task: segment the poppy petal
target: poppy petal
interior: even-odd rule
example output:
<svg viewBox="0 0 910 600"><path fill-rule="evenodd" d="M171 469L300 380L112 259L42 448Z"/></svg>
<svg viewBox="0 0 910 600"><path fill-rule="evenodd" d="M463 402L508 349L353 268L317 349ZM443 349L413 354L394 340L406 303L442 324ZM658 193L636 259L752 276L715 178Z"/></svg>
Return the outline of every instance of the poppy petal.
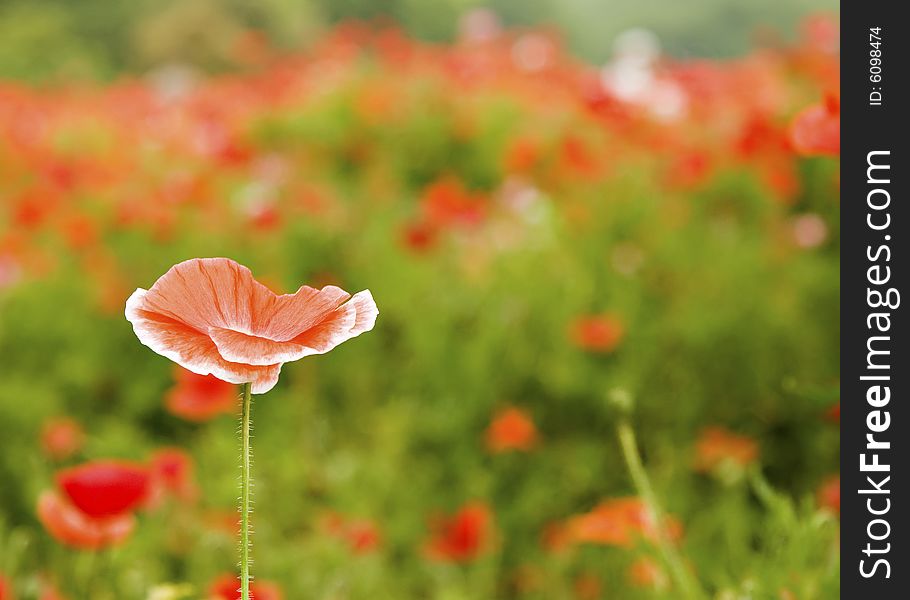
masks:
<svg viewBox="0 0 910 600"><path fill-rule="evenodd" d="M146 466L123 461L106 460L91 462L61 471L57 474L57 481L59 486L73 504L81 511L90 517L98 519L119 516L136 508L142 503L149 489L150 474Z"/></svg>
<svg viewBox="0 0 910 600"><path fill-rule="evenodd" d="M310 327L291 340L282 342L246 334L228 329L210 327L209 335L216 345L220 355L228 361L254 365L262 365L295 361L306 356L328 352L339 344L373 328L378 312L369 290L365 290L355 295L347 302L323 315L321 321ZM310 320L312 312L304 320Z"/></svg>
<svg viewBox="0 0 910 600"><path fill-rule="evenodd" d="M126 314L139 340L154 351L177 363L183 367L199 375L213 375L221 380L236 384L252 382L252 393L259 394L267 392L277 383L281 364L274 364L262 366L229 362L222 357L211 338L186 324L162 313L148 310L145 303L146 291L138 288L127 301Z"/></svg>
<svg viewBox="0 0 910 600"><path fill-rule="evenodd" d="M333 314L316 326L304 332L293 340L301 345L312 348L321 354L329 351L341 343L372 329L378 315L378 309L369 290L364 290L354 295L351 300L335 310Z"/></svg>
<svg viewBox="0 0 910 600"><path fill-rule="evenodd" d="M265 338L249 335L229 329L210 327L208 333L222 358L229 361L257 366L288 362L294 361L309 355L316 354L316 351L294 342L280 342Z"/></svg>
<svg viewBox="0 0 910 600"><path fill-rule="evenodd" d="M350 294L336 286L329 285L317 290L308 286L303 286L294 294L276 296L273 304L262 311L250 332L257 336L280 342L289 341L311 328L319 324L340 306L351 298Z"/></svg>
<svg viewBox="0 0 910 600"><path fill-rule="evenodd" d="M37 510L39 520L53 537L62 543L80 548L95 549L123 542L133 531L135 524L135 518L129 514L109 519L99 520L91 518L66 501L59 495L51 491L45 491L39 498Z"/></svg>

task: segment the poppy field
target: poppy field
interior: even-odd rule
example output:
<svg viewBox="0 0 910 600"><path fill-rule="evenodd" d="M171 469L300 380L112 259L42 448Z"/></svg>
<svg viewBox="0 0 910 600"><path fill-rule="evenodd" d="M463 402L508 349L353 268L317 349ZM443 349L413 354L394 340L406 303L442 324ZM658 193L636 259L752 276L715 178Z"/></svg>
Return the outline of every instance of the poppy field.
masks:
<svg viewBox="0 0 910 600"><path fill-rule="evenodd" d="M235 70L202 76L175 68L98 84L0 84L0 600L239 600L239 487L252 470L251 507L251 599L375 600L826 599L839 593L839 64L837 23L823 15L806 19L797 42L775 42L733 59L676 59L662 54L646 32L628 32L605 67L575 58L551 31L498 28L480 18L449 44L421 43L392 28L341 24L304 52L278 52L253 34L237 43ZM252 464L240 460L250 442Z"/></svg>

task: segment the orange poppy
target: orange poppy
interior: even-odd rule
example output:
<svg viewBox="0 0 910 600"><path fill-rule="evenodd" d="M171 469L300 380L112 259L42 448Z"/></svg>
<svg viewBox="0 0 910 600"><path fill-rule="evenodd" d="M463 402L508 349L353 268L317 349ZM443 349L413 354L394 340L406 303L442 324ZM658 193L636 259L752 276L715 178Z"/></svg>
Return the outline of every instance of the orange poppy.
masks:
<svg viewBox="0 0 910 600"><path fill-rule="evenodd" d="M614 315L605 314L603 315L591 315L578 318L570 325L570 336L573 342L577 347L591 352L608 353L613 351L620 343L624 335L625 329L621 320Z"/></svg>
<svg viewBox="0 0 910 600"><path fill-rule="evenodd" d="M212 597L219 600L240 600L241 596L240 589L240 579L230 574L224 574L216 579L212 584L209 591ZM258 582L250 584L250 596L251 600L282 600L283 595L280 589L277 585L267 582Z"/></svg>
<svg viewBox="0 0 910 600"><path fill-rule="evenodd" d="M150 458L150 467L151 473L150 490L146 506L155 509L168 494L182 501L192 501L196 499L198 492L193 476L193 460L184 450L174 447L166 447L155 451Z"/></svg>
<svg viewBox="0 0 910 600"><path fill-rule="evenodd" d="M818 489L817 494L818 503L821 507L832 511L840 516L840 478L838 474L825 480Z"/></svg>
<svg viewBox="0 0 910 600"><path fill-rule="evenodd" d="M427 546L428 555L432 558L440 561L467 562L476 558L488 547L492 528L492 513L486 505L478 502L473 502L462 507L456 514L449 518L439 518L433 524L433 534Z"/></svg>
<svg viewBox="0 0 910 600"><path fill-rule="evenodd" d="M353 553L359 555L367 554L377 549L381 545L382 537L379 529L374 522L368 519L347 519L341 514L330 512L323 516L321 523L322 528L330 535L344 542Z"/></svg>
<svg viewBox="0 0 910 600"><path fill-rule="evenodd" d="M635 497L628 497L604 501L589 512L571 518L568 523L568 528L574 541L580 542L628 547L632 546L637 538L641 537L649 541L656 541L658 532L657 525L643 501ZM671 539L677 539L681 536L682 528L679 522L667 516L665 522L666 531Z"/></svg>
<svg viewBox="0 0 910 600"><path fill-rule="evenodd" d="M38 518L51 535L61 543L83 549L97 549L122 543L131 533L135 526L135 518L128 513L106 518L93 518L80 510L54 491L45 491L40 495L37 508Z"/></svg>
<svg viewBox="0 0 910 600"><path fill-rule="evenodd" d="M831 93L826 99L824 103L810 106L798 114L792 123L790 133L792 143L797 152L804 155L819 155L838 156L840 152L840 107L839 98Z"/></svg>
<svg viewBox="0 0 910 600"><path fill-rule="evenodd" d="M278 295L254 279L249 269L227 258L190 259L177 264L155 282L149 290L137 289L126 302L126 315L140 341L156 352L200 375L211 374L224 381L237 384L252 383L251 393L264 394L277 383L282 364L315 354L325 353L345 341L373 328L378 310L369 291L365 290L352 296L337 286L326 286L319 290L304 285L294 294Z"/></svg>
<svg viewBox="0 0 910 600"><path fill-rule="evenodd" d="M41 434L41 443L44 454L53 460L61 461L71 457L81 449L85 438L85 434L81 426L76 420L66 417L51 418L44 424Z"/></svg>
<svg viewBox="0 0 910 600"><path fill-rule="evenodd" d="M176 371L176 385L168 391L165 397L165 404L168 411L174 415L190 421L205 421L213 418L221 414L232 413L238 408L238 390L234 384L225 382L211 375L199 375L177 366Z"/></svg>
<svg viewBox="0 0 910 600"><path fill-rule="evenodd" d="M150 489L151 475L147 466L126 461L114 460L97 460L58 472L56 478L58 486L70 502L84 514L94 519L105 519L120 516L136 509L146 501Z"/></svg>
<svg viewBox="0 0 910 600"><path fill-rule="evenodd" d="M0 600L14 600L13 592L11 586L4 577L0 574Z"/></svg>
<svg viewBox="0 0 910 600"><path fill-rule="evenodd" d="M537 429L528 414L515 407L503 410L496 415L486 432L486 445L491 452L498 453L513 450L528 451L537 443Z"/></svg>
<svg viewBox="0 0 910 600"><path fill-rule="evenodd" d="M759 447L755 440L747 436L737 435L722 427L708 427L703 430L696 444L695 468L699 471L711 471L725 464L731 463L740 467L745 467L755 462L759 454Z"/></svg>

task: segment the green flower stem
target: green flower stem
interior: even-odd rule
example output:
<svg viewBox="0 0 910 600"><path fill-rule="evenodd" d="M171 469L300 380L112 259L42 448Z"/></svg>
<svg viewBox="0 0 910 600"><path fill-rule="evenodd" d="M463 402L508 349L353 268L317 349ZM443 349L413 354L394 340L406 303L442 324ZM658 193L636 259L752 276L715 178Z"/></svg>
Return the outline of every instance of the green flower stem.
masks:
<svg viewBox="0 0 910 600"><path fill-rule="evenodd" d="M241 433L242 443L241 508L241 596L242 600L250 600L250 525L249 520L251 488L251 471L250 467L251 457L250 439L251 421L251 383L245 383L242 387Z"/></svg>
<svg viewBox="0 0 910 600"><path fill-rule="evenodd" d="M621 419L617 427L617 433L624 458L634 486L655 525L658 549L682 597L692 600L706 598L705 594L691 573L685 566L681 556L672 542L666 528L666 518L660 507L639 453L634 430L626 417Z"/></svg>

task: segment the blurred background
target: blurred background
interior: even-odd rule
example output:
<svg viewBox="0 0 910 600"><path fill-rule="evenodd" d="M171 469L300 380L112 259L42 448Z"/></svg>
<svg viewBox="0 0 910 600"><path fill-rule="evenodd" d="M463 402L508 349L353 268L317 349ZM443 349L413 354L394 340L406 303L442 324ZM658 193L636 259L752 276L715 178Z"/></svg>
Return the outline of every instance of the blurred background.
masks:
<svg viewBox="0 0 910 600"><path fill-rule="evenodd" d="M624 30L643 26L658 35L665 49L675 57L727 57L745 53L757 41L796 37L798 23L807 13L823 11L836 12L840 4L835 0L695 0L685 3L656 0L629 2L585 0L497 0L489 3L476 0L443 0L435 3L422 0L268 0L257 2L250 0L141 0L113 4L100 0L80 0L77 4L64 0L5 0L0 7L0 76L33 81L72 77L113 78L125 72L141 72L154 66L174 61L210 69L227 69L236 64L232 41L243 31L254 30L278 48L293 49L312 44L334 25L354 19L394 23L415 39L440 42L453 40L458 33L460 19L473 9L486 8L494 12L506 27L543 27L557 33L572 54L598 64L610 58L616 36Z"/></svg>
<svg viewBox="0 0 910 600"><path fill-rule="evenodd" d="M525 1L198 0L158 2L2 0L0 12L0 600L234 600L236 593L237 387L187 373L139 344L122 312L132 290L148 287L173 264L192 257L228 256L278 293L327 284L372 291L381 312L374 330L330 352L286 365L277 388L254 401L256 599L679 599L682 594L658 547L658 528L665 529L707 598L803 600L838 597L839 484L839 94L838 3L827 0ZM656 525L629 477L615 431L624 413L625 406L667 521Z"/></svg>

